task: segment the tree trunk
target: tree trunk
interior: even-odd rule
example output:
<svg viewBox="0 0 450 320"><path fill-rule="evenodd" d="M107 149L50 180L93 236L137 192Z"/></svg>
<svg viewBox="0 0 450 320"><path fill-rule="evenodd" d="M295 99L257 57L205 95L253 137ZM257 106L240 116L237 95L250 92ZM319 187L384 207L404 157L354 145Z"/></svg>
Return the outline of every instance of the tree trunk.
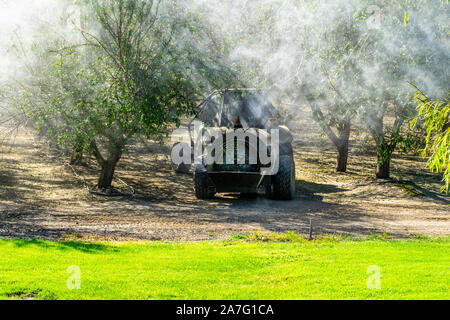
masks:
<svg viewBox="0 0 450 320"><path fill-rule="evenodd" d="M344 142L343 142L341 146L338 147L338 153L336 169L337 172L346 172L347 168L348 158L348 153L349 145L348 140Z"/></svg>
<svg viewBox="0 0 450 320"><path fill-rule="evenodd" d="M101 174L99 178L97 187L101 190L106 189L111 187L112 181L113 179L116 166L119 160L119 158L115 159L117 160L105 160L102 165L102 167Z"/></svg>
<svg viewBox="0 0 450 320"><path fill-rule="evenodd" d="M389 179L390 177L390 160L389 160L382 163L378 162L376 174L376 177L379 179Z"/></svg>
<svg viewBox="0 0 450 320"><path fill-rule="evenodd" d="M351 126L350 121L343 121L340 125L340 134L338 142L336 145L338 151L338 155L336 169L337 172L346 172L347 168L348 159L349 143Z"/></svg>
<svg viewBox="0 0 450 320"><path fill-rule="evenodd" d="M387 144L383 143L378 146L377 155L377 163L376 178L381 179L389 179L390 177L390 169L391 153Z"/></svg>
<svg viewBox="0 0 450 320"><path fill-rule="evenodd" d="M91 148L94 155L101 166L101 173L97 185L98 189L102 190L110 188L114 177L116 166L120 159L122 154L122 148L118 146L113 147L109 152L108 159L104 159L98 149L96 144L94 140L91 143Z"/></svg>

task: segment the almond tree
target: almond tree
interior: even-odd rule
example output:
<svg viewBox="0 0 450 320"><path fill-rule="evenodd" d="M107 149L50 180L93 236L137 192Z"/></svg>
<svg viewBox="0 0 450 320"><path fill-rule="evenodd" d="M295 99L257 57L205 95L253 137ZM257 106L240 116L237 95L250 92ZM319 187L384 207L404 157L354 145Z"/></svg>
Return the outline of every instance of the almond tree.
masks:
<svg viewBox="0 0 450 320"><path fill-rule="evenodd" d="M448 53L443 44L447 32L445 11L447 5L443 0L431 4L425 1L413 1L404 0L396 2L382 1L382 23L379 30L369 30L374 36L374 43L366 61L366 72L372 76L365 78L364 89L361 93L364 97L365 101L359 112L362 121L375 142L377 155L377 164L376 177L386 179L390 177L390 166L392 155L402 138L402 131L408 120L413 117L415 108L412 99L414 91L409 82L419 83L437 92L445 92L448 84Z"/></svg>
<svg viewBox="0 0 450 320"><path fill-rule="evenodd" d="M131 138L138 136L150 138L164 138L173 124L178 124L181 115L193 113L198 101L208 86L214 85L214 81L208 81L221 70L219 61L209 62L200 48L194 46L198 42L194 20L174 1L127 0L111 1L96 1L80 1L77 8L81 21L75 28L79 35L74 43L64 37L39 42L34 48L36 62L28 73L28 79L20 84L22 94L16 100L18 106L46 137L50 137L53 145L83 153L88 152L93 154L101 168L100 176L97 184L98 190L110 189L116 167Z"/></svg>
<svg viewBox="0 0 450 320"><path fill-rule="evenodd" d="M364 58L370 43L368 36L361 32L360 22L346 12L342 12L335 17L335 21L329 28L319 29L319 34L312 38L306 36L303 46L311 49L305 49L306 57L313 66L308 71L298 78L297 91L300 95L299 100L304 99L310 106L313 118L333 144L338 152L336 166L336 172L346 172L347 168L349 149L349 142L352 125L352 121L355 117L358 109L363 100L359 92L362 86L362 66ZM320 41L320 46L314 45L315 41Z"/></svg>

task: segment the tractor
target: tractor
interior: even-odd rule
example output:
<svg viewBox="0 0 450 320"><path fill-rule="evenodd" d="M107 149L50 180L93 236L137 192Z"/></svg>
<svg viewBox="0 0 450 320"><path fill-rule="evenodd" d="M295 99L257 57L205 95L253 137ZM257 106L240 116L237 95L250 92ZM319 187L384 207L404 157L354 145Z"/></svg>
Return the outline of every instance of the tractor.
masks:
<svg viewBox="0 0 450 320"><path fill-rule="evenodd" d="M193 171L195 195L199 199L212 199L216 193L240 193L244 195L255 195L262 189L268 198L280 200L292 200L295 195L295 165L292 146L293 137L288 128L277 123L277 111L265 93L256 90L246 89L226 89L215 91L205 98L199 106L197 115L189 122L188 127L189 142L178 142L173 145L171 153L176 173L187 173Z"/></svg>

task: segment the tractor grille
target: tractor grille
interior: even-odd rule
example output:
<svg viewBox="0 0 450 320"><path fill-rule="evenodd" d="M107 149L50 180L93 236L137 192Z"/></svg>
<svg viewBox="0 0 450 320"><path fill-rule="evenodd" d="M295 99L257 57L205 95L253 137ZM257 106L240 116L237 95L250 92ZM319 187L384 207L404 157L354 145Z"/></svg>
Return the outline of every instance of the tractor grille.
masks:
<svg viewBox="0 0 450 320"><path fill-rule="evenodd" d="M224 135L223 156L223 164L214 164L214 171L222 171L245 172L260 172L259 160L257 164L251 164L249 158L249 143L247 139L245 143L245 148L240 150L238 148L238 144L235 138L234 147L233 153L234 157L232 161L233 164L228 164L228 162L227 155L227 149L225 136Z"/></svg>

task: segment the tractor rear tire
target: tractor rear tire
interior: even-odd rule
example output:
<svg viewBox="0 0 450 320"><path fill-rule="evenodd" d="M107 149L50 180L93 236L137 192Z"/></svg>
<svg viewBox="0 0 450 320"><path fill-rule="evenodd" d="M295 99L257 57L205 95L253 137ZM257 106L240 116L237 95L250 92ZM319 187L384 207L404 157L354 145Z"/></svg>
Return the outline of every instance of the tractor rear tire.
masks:
<svg viewBox="0 0 450 320"><path fill-rule="evenodd" d="M279 169L277 174L273 178L273 198L277 200L292 200L295 196L295 164L292 156L282 155L279 160Z"/></svg>
<svg viewBox="0 0 450 320"><path fill-rule="evenodd" d="M197 198L200 199L210 199L214 198L216 192L215 191L215 187L212 182L208 176L207 172L200 171L196 170L194 174L195 192Z"/></svg>

